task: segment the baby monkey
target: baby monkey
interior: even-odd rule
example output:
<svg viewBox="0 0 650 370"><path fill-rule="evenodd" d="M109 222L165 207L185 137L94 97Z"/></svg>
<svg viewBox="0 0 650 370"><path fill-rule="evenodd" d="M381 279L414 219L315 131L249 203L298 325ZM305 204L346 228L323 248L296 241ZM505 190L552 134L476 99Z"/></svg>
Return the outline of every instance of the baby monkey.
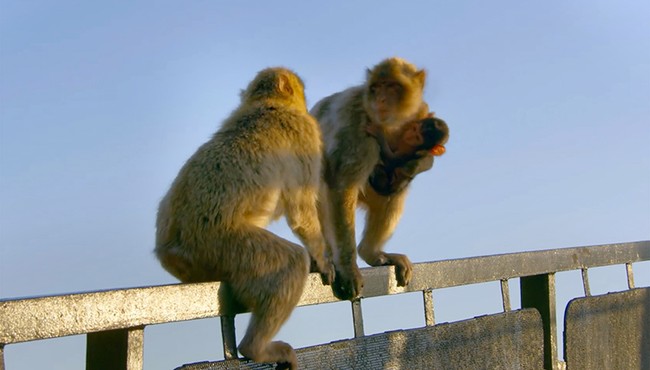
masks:
<svg viewBox="0 0 650 370"><path fill-rule="evenodd" d="M369 178L369 183L378 194L386 196L393 194L402 189L419 173L429 168L420 168L424 163L421 159L429 155L439 156L445 153L445 145L449 137L449 128L445 122L431 114L425 118L407 123L396 136L396 141L390 142L390 138L379 125L370 122L365 131L376 139L380 147L381 162L376 166Z"/></svg>

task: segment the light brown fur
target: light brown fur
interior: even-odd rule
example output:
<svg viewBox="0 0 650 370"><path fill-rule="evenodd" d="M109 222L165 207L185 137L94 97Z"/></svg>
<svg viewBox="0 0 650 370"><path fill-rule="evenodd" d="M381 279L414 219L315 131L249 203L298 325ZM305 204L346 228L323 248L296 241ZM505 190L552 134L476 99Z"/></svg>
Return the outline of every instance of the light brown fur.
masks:
<svg viewBox="0 0 650 370"><path fill-rule="evenodd" d="M425 117L428 113L428 107L421 101L426 75L424 71L399 58L388 58L367 71L367 78L365 83L322 99L310 110L322 127L325 144L325 156L324 183L321 189L320 201L321 221L336 267L336 276L333 286L334 295L342 299L353 299L361 292L362 280L356 261L355 210L359 204L367 208L365 230L358 248L359 254L369 265L376 266L389 264L396 265L398 285L407 285L411 277L411 263L405 255L384 253L382 249L385 243L391 236L401 216L407 191L405 190L387 197L378 195L368 184L368 178L379 159L379 148L376 140L367 134L366 128L370 122L381 125L388 137L389 142L399 137L402 126L412 120Z"/></svg>
<svg viewBox="0 0 650 370"><path fill-rule="evenodd" d="M325 247L316 207L322 158L322 141L317 122L307 113L302 80L292 72L281 67L262 70L242 93L240 105L210 140L201 146L184 165L159 206L155 251L163 267L183 282L222 281L227 284L237 302L251 310L252 316L247 332L239 346L240 353L254 361L286 363L292 369L297 368L296 356L290 345L270 341L287 319L300 298L309 269L309 255L328 284L333 278L333 269L322 254ZM286 215L290 227L309 251L264 229L269 222L282 214Z"/></svg>

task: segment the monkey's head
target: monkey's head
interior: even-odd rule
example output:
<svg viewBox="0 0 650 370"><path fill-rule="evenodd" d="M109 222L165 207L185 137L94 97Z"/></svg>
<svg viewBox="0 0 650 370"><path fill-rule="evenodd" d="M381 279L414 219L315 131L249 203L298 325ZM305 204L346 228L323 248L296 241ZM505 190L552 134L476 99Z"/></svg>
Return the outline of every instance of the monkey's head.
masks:
<svg viewBox="0 0 650 370"><path fill-rule="evenodd" d="M241 92L241 99L243 104L264 103L279 103L290 106L303 112L307 112L306 101L304 91L304 85L299 76L290 70L282 67L262 69L249 84L247 88Z"/></svg>
<svg viewBox="0 0 650 370"><path fill-rule="evenodd" d="M444 154L446 150L444 145L447 143L449 136L449 128L445 121L436 117L428 117L419 121L421 134L423 139L423 143L416 150L422 150L424 149L429 151L434 155L440 155Z"/></svg>
<svg viewBox="0 0 650 370"><path fill-rule="evenodd" d="M363 100L364 108L372 121L390 129L394 125L400 124L416 114L422 103L422 96L427 72L418 69L413 65L400 58L390 58L383 61L371 69L368 69Z"/></svg>

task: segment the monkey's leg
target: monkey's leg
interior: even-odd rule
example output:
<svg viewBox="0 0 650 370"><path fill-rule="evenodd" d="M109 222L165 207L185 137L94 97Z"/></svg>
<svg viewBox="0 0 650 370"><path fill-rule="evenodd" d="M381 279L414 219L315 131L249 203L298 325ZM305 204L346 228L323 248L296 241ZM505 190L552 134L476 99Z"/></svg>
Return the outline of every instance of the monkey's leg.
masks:
<svg viewBox="0 0 650 370"><path fill-rule="evenodd" d="M393 253L387 253L383 252L383 247L386 242L392 235L400 219L402 214L407 193L407 189L388 197L381 196L372 190L368 185L365 194L365 200L368 208L366 216L366 222L362 240L358 248L360 257L371 266L396 265L396 275L398 286L406 286L410 281L412 273L412 264L406 255Z"/></svg>
<svg viewBox="0 0 650 370"><path fill-rule="evenodd" d="M333 226L333 233L335 240L335 246L333 249L333 255L336 269L334 282L332 286L334 295L340 299L348 300L357 297L361 292L363 285L362 277L357 264L356 259L355 220L355 214L357 202L358 190L354 187L346 188L329 188L330 216L330 220Z"/></svg>
<svg viewBox="0 0 650 370"><path fill-rule="evenodd" d="M271 341L282 325L287 320L302 294L309 267L308 256L304 248L281 238L268 231L258 228L251 228L241 235L241 236L228 255L231 275L228 282L236 299L251 310L252 316L247 331L238 348L242 355L257 362L275 362L289 365L289 369L297 369L297 360L294 350L289 344L279 341Z"/></svg>
<svg viewBox="0 0 650 370"><path fill-rule="evenodd" d="M167 247L169 248L159 249L155 251L163 267L174 276L184 283L191 283L213 281L218 281L223 279L218 270L217 270L195 263L192 259L187 257L187 253L183 253L183 249L178 247Z"/></svg>

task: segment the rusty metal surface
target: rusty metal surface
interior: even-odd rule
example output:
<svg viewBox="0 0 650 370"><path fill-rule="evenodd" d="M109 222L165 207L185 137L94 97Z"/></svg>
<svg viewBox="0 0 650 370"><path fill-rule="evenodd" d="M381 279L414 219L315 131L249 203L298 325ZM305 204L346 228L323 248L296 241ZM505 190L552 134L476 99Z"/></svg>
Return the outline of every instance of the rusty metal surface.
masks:
<svg viewBox="0 0 650 370"><path fill-rule="evenodd" d="M304 370L345 369L441 369L452 370L481 369L543 369L543 338L541 318L536 310L526 309L493 315L484 316L469 320L409 330L395 331L305 348L297 350L300 368ZM197 370L274 369L274 364L259 364L241 360L232 360L212 363L206 362L182 366L177 370Z"/></svg>
<svg viewBox="0 0 650 370"><path fill-rule="evenodd" d="M0 343L6 344L93 332L218 316L231 312L219 302L220 283L202 283L198 284L181 284L142 288L125 289L47 297L10 300L0 300ZM363 297L372 297L414 291L420 291L562 271L614 264L622 264L650 260L650 241L636 242L498 255L415 264L412 281L407 288L397 286L393 267L383 267L363 269L364 283ZM323 286L317 273L309 276L300 306L339 301L332 295L330 287Z"/></svg>
<svg viewBox="0 0 650 370"><path fill-rule="evenodd" d="M641 369L646 370L650 369L650 288L639 288L634 290L597 296L573 299L567 306L565 320L565 356L568 370L590 369L599 369L606 370L613 369L630 370Z"/></svg>

